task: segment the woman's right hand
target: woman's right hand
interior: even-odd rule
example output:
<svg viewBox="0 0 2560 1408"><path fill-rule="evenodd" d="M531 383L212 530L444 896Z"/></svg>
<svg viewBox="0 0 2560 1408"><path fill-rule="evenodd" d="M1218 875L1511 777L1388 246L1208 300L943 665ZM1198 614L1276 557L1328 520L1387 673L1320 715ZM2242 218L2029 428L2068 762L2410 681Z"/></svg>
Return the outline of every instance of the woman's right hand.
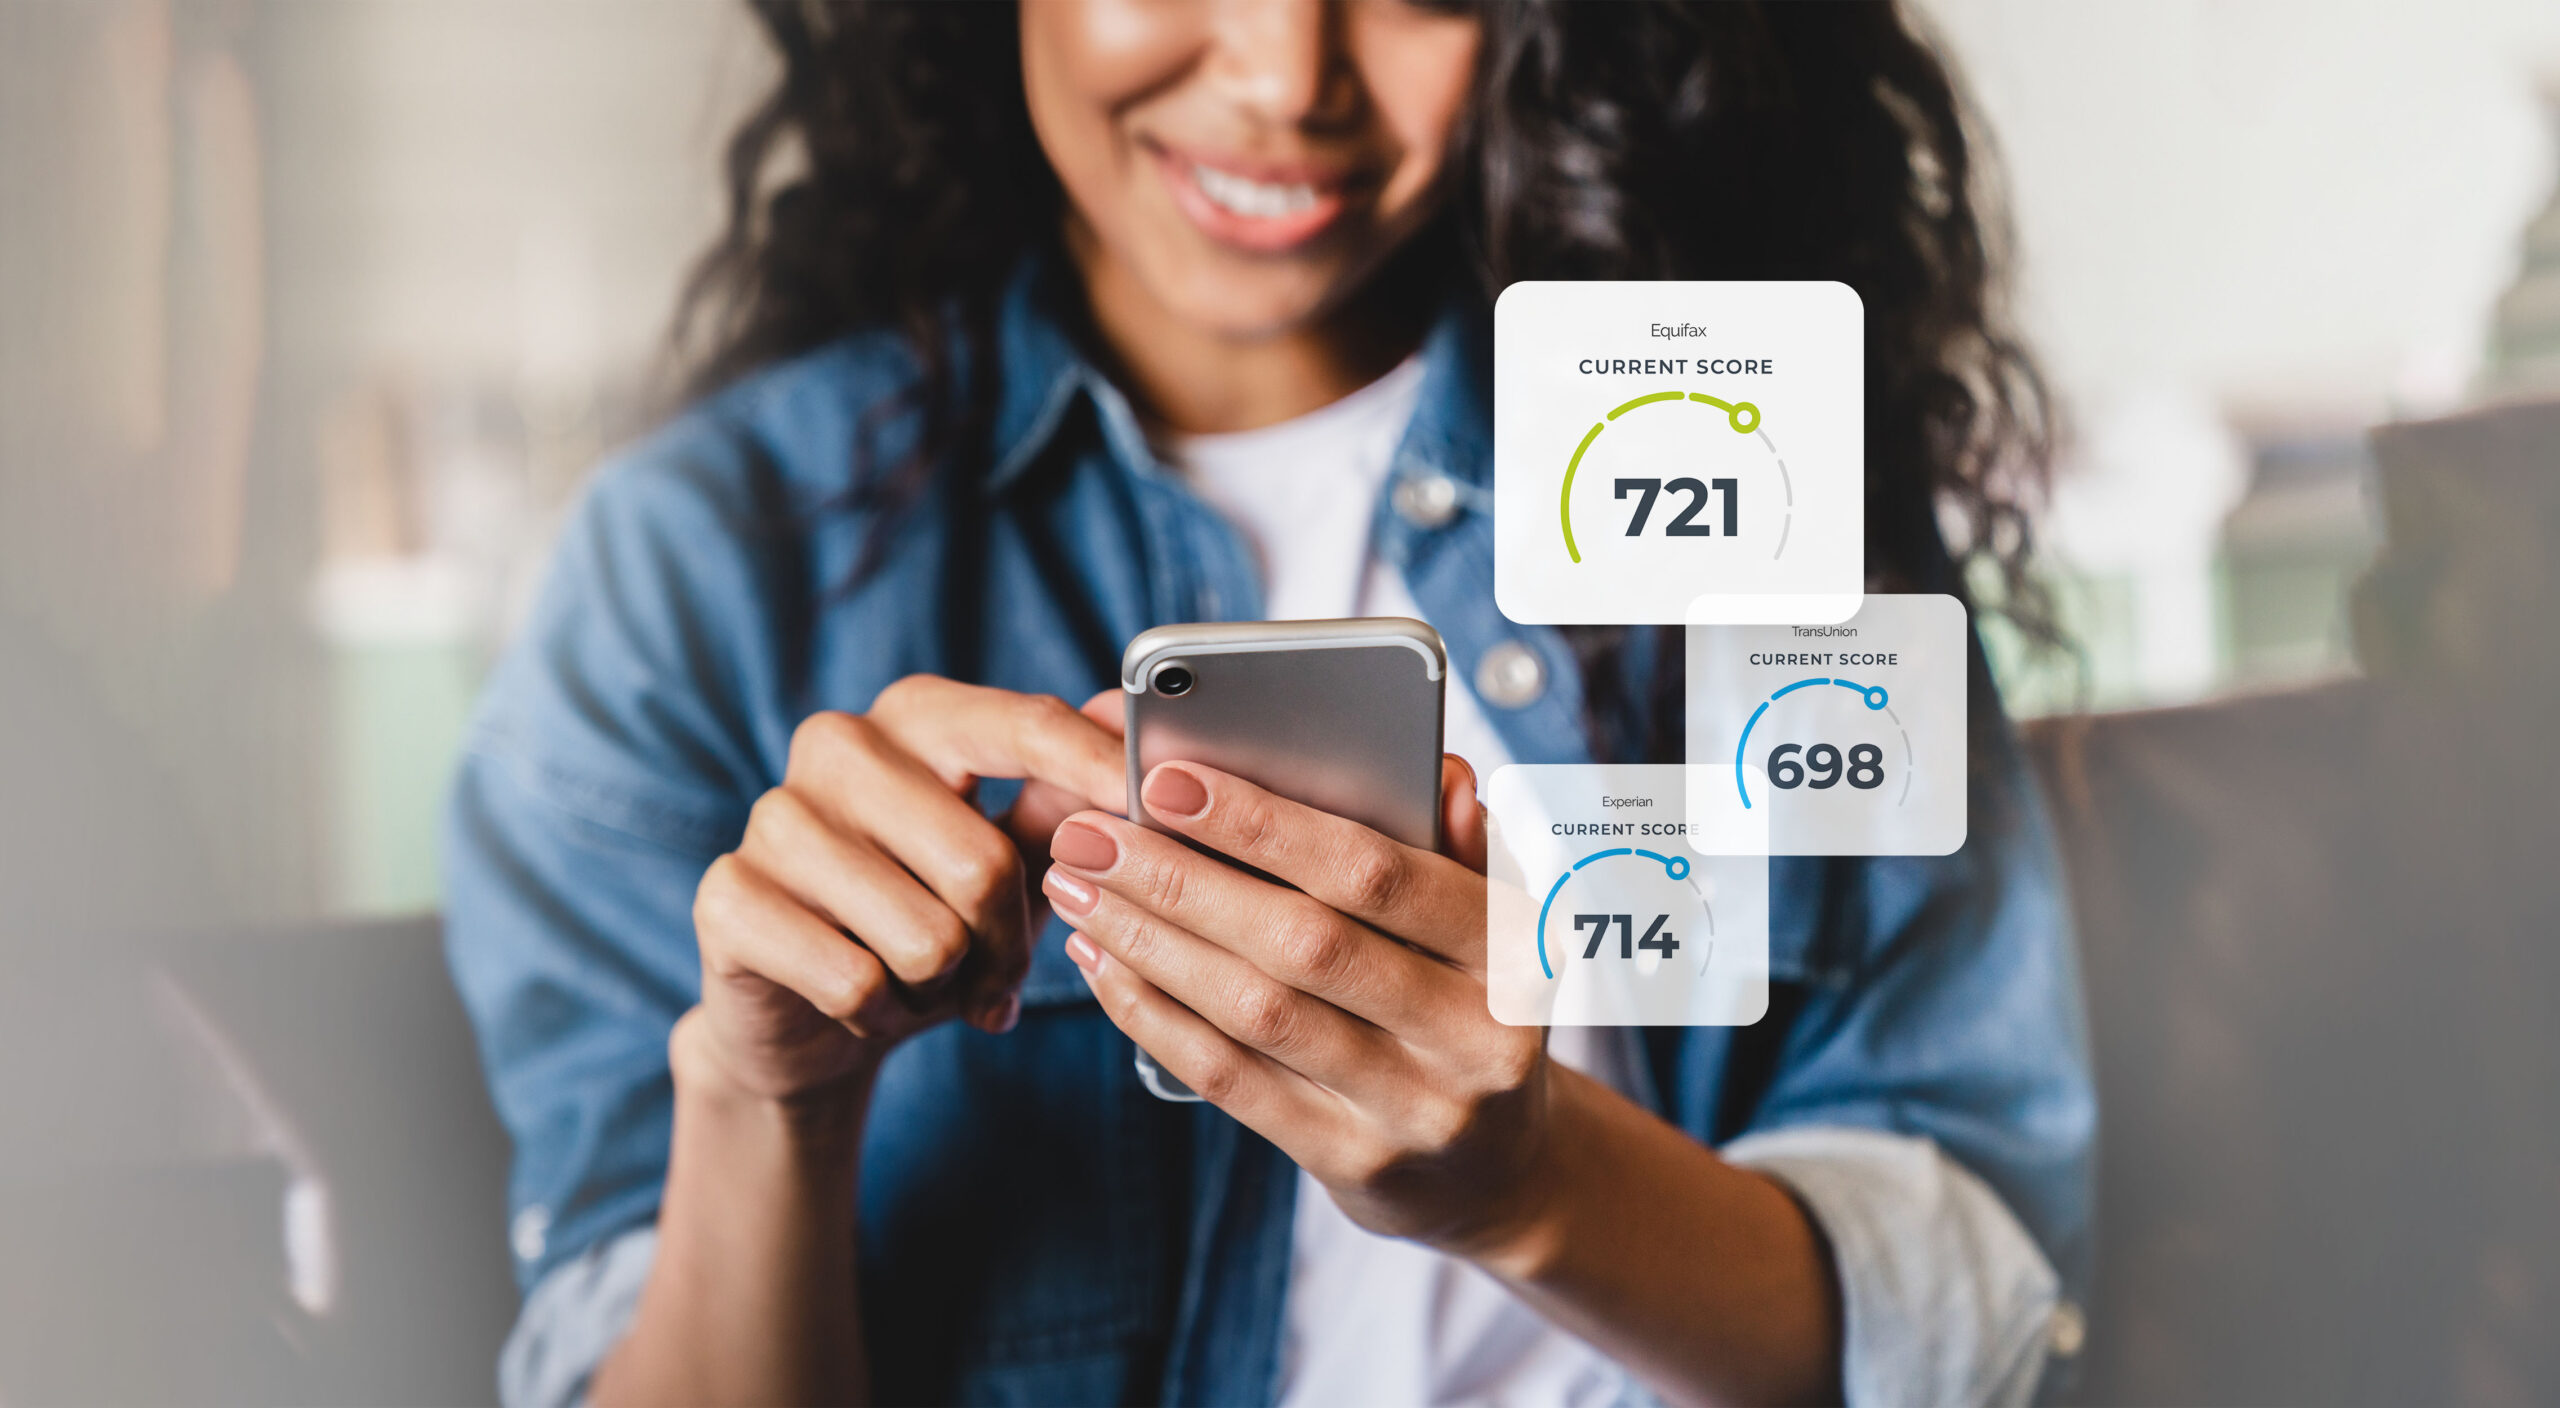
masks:
<svg viewBox="0 0 2560 1408"><path fill-rule="evenodd" d="M1087 806L1124 811L1125 787L1116 689L1079 711L1058 700L914 675L883 689L868 714L815 714L795 731L784 780L756 803L739 849L715 860L698 887L694 915L702 965L702 1003L678 1025L678 1070L707 1059L723 1081L764 1098L791 1098L865 1078L900 1039L955 1015L993 1033L1013 1026L1034 930L1025 876L1045 870L1047 836L1061 817ZM980 778L1027 778L1015 807L994 822L972 800Z"/></svg>

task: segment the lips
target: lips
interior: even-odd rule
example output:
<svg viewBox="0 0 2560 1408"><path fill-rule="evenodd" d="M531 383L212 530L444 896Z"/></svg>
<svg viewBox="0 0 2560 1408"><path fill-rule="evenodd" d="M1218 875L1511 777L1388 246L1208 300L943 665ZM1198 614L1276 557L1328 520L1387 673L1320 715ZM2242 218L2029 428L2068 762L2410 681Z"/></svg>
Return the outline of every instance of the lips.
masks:
<svg viewBox="0 0 2560 1408"><path fill-rule="evenodd" d="M1195 162L1187 173L1204 196L1227 212L1247 218L1269 220L1301 214L1316 207L1320 194L1311 183L1265 183Z"/></svg>
<svg viewBox="0 0 2560 1408"><path fill-rule="evenodd" d="M1250 253L1282 253L1312 241L1335 223L1350 205L1345 176L1306 168L1241 168L1235 163L1211 161L1168 149L1154 153L1179 209L1211 239Z"/></svg>

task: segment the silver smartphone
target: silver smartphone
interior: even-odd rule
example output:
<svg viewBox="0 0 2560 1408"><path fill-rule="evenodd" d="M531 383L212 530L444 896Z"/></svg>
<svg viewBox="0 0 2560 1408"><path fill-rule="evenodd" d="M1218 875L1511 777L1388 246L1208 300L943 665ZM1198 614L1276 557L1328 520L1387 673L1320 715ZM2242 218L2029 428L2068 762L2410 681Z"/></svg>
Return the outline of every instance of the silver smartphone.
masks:
<svg viewBox="0 0 2560 1408"><path fill-rule="evenodd" d="M1154 628L1136 636L1123 654L1122 683L1127 699L1125 738L1129 816L1144 826L1172 833L1146 813L1138 791L1145 774L1162 761L1191 761L1229 772L1292 800L1360 823L1411 846L1438 848L1446 654L1438 634L1427 624L1402 617L1328 620L1182 624ZM1136 1058L1140 1078L1160 1098L1188 1101L1200 1098L1140 1050Z"/></svg>

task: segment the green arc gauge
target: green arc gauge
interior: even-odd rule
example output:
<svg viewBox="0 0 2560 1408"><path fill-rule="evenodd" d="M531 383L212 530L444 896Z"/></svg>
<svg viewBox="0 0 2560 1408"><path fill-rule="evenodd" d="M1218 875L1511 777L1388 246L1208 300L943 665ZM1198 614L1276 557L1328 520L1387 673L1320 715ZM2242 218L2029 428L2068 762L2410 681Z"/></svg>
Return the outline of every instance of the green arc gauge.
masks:
<svg viewBox="0 0 2560 1408"><path fill-rule="evenodd" d="M1784 497L1784 515L1773 559L1783 555L1792 524L1793 499L1791 477L1775 445L1763 427L1761 410L1751 401L1728 401L1702 393L1671 390L1637 396L1608 411L1603 420L1593 424L1573 451L1563 477L1559 499L1559 513L1564 545L1573 564L1584 561L1573 531L1571 494L1583 460L1606 427L1639 408L1664 403L1697 404L1723 412L1727 424L1735 434L1757 437L1777 468ZM1689 523L1706 504L1710 486L1695 479L1674 479L1669 488L1690 494L1689 506L1666 526L1665 533L1674 536L1709 536L1711 529ZM1640 534L1660 486L1659 481L1620 481L1619 496L1625 498L1630 482L1648 484L1628 536ZM1733 480L1714 480L1725 496L1725 536L1735 536L1736 513Z"/></svg>

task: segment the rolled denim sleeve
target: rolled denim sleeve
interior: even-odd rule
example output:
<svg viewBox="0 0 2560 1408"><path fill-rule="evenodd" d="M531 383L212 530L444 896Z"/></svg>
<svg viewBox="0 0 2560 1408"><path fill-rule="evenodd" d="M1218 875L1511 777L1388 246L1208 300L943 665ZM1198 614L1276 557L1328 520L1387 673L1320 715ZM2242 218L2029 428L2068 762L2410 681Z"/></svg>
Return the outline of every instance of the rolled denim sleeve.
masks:
<svg viewBox="0 0 2560 1408"><path fill-rule="evenodd" d="M690 922L693 893L710 861L734 844L789 732L776 739L768 642L778 609L748 527L762 510L736 444L697 413L603 470L562 534L537 606L485 689L448 800L443 833L447 960L477 1035L496 1109L514 1140L509 1235L520 1283L529 1289L556 1265L615 1233L653 1220L664 1178L673 1109L666 1045L674 1020L698 998L699 959Z"/></svg>
<svg viewBox="0 0 2560 1408"><path fill-rule="evenodd" d="M1729 1162L1768 1174L1788 1187L1820 1226L1831 1248L1844 1310L1842 1380L1848 1404L2020 1405L2031 1400L2042 1373L2061 1301L2059 1278L2032 1238L1989 1187L1927 1140L1846 1127L1800 1127L1743 1137L1721 1151Z"/></svg>
<svg viewBox="0 0 2560 1408"><path fill-rule="evenodd" d="M658 1236L652 1226L625 1231L552 1268L528 1295L502 1353L499 1366L499 1396L504 1408L574 1408L587 1402L594 1373L630 1330L655 1254Z"/></svg>

